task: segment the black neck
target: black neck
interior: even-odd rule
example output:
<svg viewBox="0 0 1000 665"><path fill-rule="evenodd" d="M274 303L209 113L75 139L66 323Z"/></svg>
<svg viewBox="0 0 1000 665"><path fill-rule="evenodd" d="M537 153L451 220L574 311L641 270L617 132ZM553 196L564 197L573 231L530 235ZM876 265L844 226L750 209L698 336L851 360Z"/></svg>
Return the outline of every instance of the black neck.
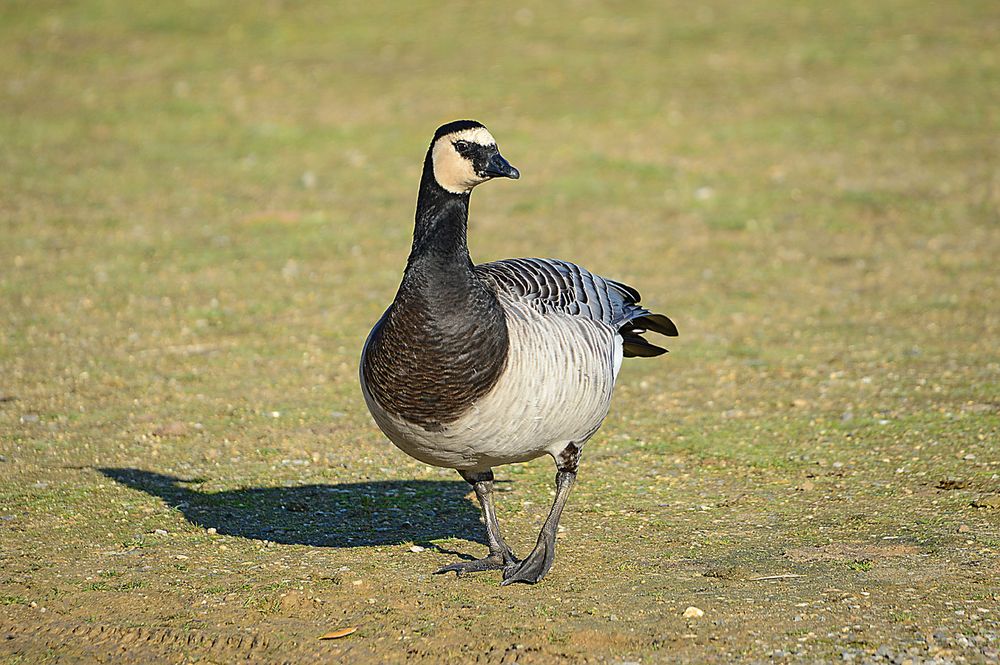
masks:
<svg viewBox="0 0 1000 665"><path fill-rule="evenodd" d="M425 161L418 195L412 248L407 264L406 275L419 274L429 278L433 274L441 278L472 277L472 264L467 245L467 228L470 193L457 194L447 191L438 184L434 177L431 156L429 151Z"/></svg>

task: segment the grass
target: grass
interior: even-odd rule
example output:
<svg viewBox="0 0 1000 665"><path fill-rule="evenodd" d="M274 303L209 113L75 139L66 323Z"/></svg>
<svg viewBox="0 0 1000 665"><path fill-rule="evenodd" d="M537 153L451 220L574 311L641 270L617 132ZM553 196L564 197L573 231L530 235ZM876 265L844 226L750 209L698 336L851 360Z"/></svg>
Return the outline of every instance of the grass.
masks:
<svg viewBox="0 0 1000 665"><path fill-rule="evenodd" d="M998 8L991 2L773 3L490 4L272 2L250 6L220 3L13 2L0 8L0 529L0 601L5 608L0 663L106 659L122 641L138 660L345 660L683 662L840 658L844 650L936 648L898 630L981 637L982 643L935 642L973 661L991 658L998 612L971 614L997 605L997 510L970 504L1000 492L1000 360L997 356L1000 234ZM587 447L551 575L540 587L497 590L497 577L429 577L434 568L483 547L475 507L455 474L421 466L389 445L370 422L357 386L357 357L367 332L393 295L407 254L419 165L434 127L459 116L485 121L523 178L484 186L473 198L470 246L477 261L525 255L558 256L635 285L682 330L667 358L626 364L606 426ZM550 503L551 464L543 460L498 470L500 517L519 553L530 545ZM342 625L360 626L349 639L319 643L315 637ZM680 617L689 604L707 612L700 621ZM134 641L135 631L158 631L158 642Z"/></svg>

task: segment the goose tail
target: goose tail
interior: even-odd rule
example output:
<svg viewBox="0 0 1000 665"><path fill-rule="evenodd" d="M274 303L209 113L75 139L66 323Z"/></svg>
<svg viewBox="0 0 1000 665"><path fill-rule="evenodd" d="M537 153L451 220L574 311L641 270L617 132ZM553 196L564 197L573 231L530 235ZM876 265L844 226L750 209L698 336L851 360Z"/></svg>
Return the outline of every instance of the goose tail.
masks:
<svg viewBox="0 0 1000 665"><path fill-rule="evenodd" d="M623 352L625 357L655 357L668 352L665 348L656 345L643 337L646 332L653 332L670 337L675 337L679 334L676 325L665 315L642 310L642 313L636 312L637 316L628 320L619 331L623 339Z"/></svg>

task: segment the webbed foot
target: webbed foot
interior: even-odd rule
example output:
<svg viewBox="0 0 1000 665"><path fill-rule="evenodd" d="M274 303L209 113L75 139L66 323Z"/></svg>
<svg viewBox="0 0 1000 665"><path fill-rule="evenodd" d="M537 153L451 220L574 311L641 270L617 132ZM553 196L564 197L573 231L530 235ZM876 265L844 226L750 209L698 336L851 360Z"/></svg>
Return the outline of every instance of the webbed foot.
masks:
<svg viewBox="0 0 1000 665"><path fill-rule="evenodd" d="M512 563L504 568L503 579L500 586L507 586L517 582L529 584L535 584L545 576L551 567L554 560L555 550L554 537L550 543L543 532L544 540L540 539L533 551L522 561Z"/></svg>
<svg viewBox="0 0 1000 665"><path fill-rule="evenodd" d="M444 574L450 572L455 572L460 577L465 574L493 570L500 570L517 564L517 559L510 552L508 557L497 553L483 558L469 561L462 561L453 563L436 570L434 574Z"/></svg>

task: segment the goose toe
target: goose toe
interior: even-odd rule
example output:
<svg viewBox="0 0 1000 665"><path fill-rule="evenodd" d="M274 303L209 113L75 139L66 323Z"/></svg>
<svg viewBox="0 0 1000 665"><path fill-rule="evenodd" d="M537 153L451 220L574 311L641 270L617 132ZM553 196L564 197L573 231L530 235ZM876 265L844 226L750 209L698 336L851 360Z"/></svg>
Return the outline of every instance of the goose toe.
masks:
<svg viewBox="0 0 1000 665"><path fill-rule="evenodd" d="M506 586L516 583L534 584L540 581L547 573L551 567L554 560L554 547L549 547L544 543L540 543L523 561L512 563L504 568L503 579L500 586Z"/></svg>
<svg viewBox="0 0 1000 665"><path fill-rule="evenodd" d="M465 574L493 570L501 570L516 564L517 560L511 555L510 559L497 554L492 554L484 558L467 561L456 562L445 566L435 571L436 575L454 572L459 578Z"/></svg>

